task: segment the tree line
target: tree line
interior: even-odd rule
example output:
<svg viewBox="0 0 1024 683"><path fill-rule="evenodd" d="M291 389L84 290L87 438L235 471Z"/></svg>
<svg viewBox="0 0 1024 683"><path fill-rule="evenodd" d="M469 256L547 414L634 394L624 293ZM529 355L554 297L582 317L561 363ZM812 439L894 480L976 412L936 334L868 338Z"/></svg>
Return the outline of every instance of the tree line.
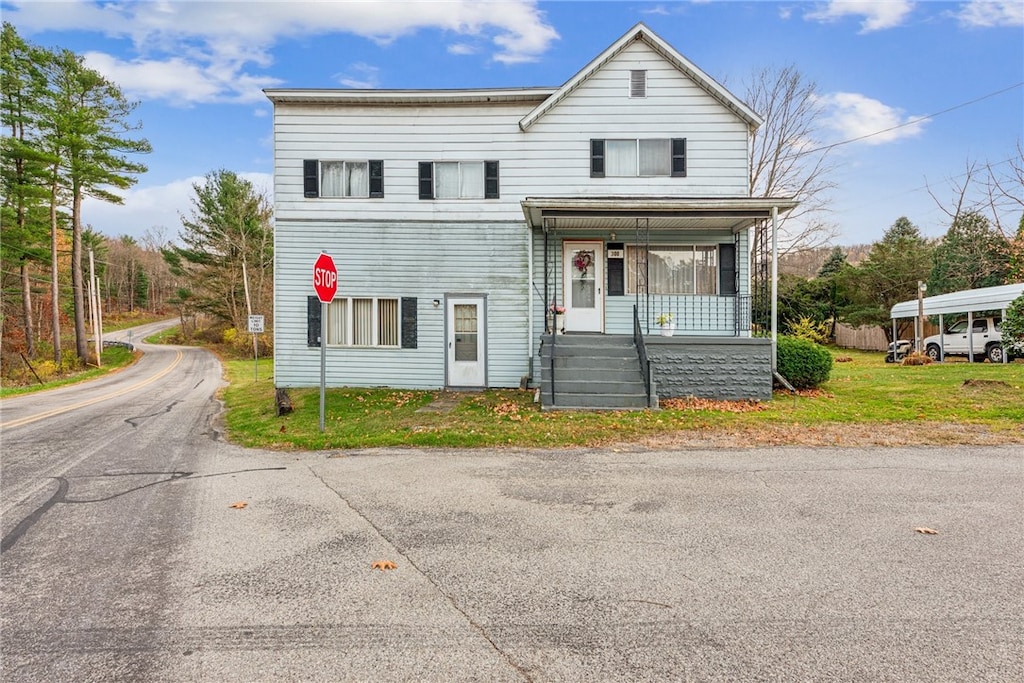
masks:
<svg viewBox="0 0 1024 683"><path fill-rule="evenodd" d="M152 151L149 142L135 135L142 125L131 119L138 104L127 99L118 86L85 65L83 58L68 49L48 49L24 41L11 24L4 22L0 44L0 120L4 129L0 170L0 219L4 228L0 249L3 283L3 332L6 338L14 327L21 335L29 358L37 355L37 344L44 339L42 321L33 314L40 305L49 311L48 340L56 364L63 362L61 321L65 314L73 320L75 354L82 364L88 357L86 318L86 275L83 259L89 245L95 246L103 240L82 223L82 204L85 196L116 204L124 200L115 192L131 187L147 168L133 157ZM71 302L63 301L70 280ZM17 320L17 326L9 325L9 317Z"/></svg>

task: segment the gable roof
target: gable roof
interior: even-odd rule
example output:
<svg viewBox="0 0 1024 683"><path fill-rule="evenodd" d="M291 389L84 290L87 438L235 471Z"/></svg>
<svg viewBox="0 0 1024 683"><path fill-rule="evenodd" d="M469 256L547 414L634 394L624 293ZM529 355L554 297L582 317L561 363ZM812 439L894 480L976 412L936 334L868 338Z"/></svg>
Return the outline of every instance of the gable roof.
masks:
<svg viewBox="0 0 1024 683"><path fill-rule="evenodd" d="M642 23L638 23L522 119L518 122L520 129L524 131L548 112L635 41L641 40L706 92L717 100L753 128L759 127L764 121L755 112L654 33Z"/></svg>

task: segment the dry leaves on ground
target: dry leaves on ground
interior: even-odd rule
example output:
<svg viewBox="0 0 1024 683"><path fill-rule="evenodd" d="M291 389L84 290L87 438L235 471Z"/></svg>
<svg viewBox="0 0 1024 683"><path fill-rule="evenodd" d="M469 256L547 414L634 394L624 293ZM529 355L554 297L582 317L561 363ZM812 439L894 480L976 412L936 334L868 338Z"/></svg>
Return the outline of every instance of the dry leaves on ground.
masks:
<svg viewBox="0 0 1024 683"><path fill-rule="evenodd" d="M397 565L393 562L389 560L379 560L372 563L372 569L375 569L383 571L397 569Z"/></svg>
<svg viewBox="0 0 1024 683"><path fill-rule="evenodd" d="M913 530L918 533L929 535L933 535L938 534L938 531L927 527L918 527Z"/></svg>
<svg viewBox="0 0 1024 683"><path fill-rule="evenodd" d="M227 507L234 509L243 509L247 507L247 502L241 501L232 504Z"/></svg>
<svg viewBox="0 0 1024 683"><path fill-rule="evenodd" d="M760 402L751 400L739 401L716 400L693 397L688 398L664 399L659 401L660 407L664 409L687 411L700 411L705 410L735 413L742 413L766 410L768 406Z"/></svg>
<svg viewBox="0 0 1024 683"><path fill-rule="evenodd" d="M509 401L505 401L495 406L493 410L496 415L509 417L508 418L513 421L518 421L522 420L522 416L519 412L519 404Z"/></svg>

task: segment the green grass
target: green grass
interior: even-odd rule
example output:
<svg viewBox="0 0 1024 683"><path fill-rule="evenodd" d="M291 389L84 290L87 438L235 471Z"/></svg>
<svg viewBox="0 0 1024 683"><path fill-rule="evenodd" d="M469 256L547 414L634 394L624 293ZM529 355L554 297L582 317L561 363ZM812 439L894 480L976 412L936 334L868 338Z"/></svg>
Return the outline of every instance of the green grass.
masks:
<svg viewBox="0 0 1024 683"><path fill-rule="evenodd" d="M102 351L102 368L90 367L72 374L50 379L43 384L36 383L31 385L6 387L0 388L0 398L4 398L47 390L86 381L109 373L131 364L135 358L135 353L122 347L108 347Z"/></svg>
<svg viewBox="0 0 1024 683"><path fill-rule="evenodd" d="M227 361L226 368L230 385L224 392L228 437L245 446L281 449L363 448L388 446L447 447L529 447L596 446L628 442L647 442L661 438L724 433L766 435L827 428L865 432L895 425L914 426L926 441L936 425L974 426L1009 440L1024 440L1024 362L1003 365L952 363L907 367L884 364L882 353L836 352L853 360L835 364L830 379L817 394L800 397L777 392L774 399L753 410L737 404L702 402L659 411L570 412L542 411L533 402L533 391L497 390L457 395L457 405L448 413L416 411L441 396L442 392L377 389L330 389L325 396L325 432L319 432L319 390L315 389L290 390L295 412L285 417L276 417L271 360L260 361L258 383L253 381L253 361ZM964 386L965 379L995 382L982 387Z"/></svg>

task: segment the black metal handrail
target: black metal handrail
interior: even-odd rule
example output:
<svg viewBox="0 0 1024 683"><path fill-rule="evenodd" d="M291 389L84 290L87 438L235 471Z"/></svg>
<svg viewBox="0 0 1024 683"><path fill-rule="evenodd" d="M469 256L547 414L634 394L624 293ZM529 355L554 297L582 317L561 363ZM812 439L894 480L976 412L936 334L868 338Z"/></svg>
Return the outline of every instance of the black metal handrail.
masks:
<svg viewBox="0 0 1024 683"><path fill-rule="evenodd" d="M641 372L645 387L647 401L647 405L651 406L651 381L650 364L647 356L646 347L641 328L638 311L638 306L634 303L633 312L633 331L634 343L637 350Z"/></svg>

